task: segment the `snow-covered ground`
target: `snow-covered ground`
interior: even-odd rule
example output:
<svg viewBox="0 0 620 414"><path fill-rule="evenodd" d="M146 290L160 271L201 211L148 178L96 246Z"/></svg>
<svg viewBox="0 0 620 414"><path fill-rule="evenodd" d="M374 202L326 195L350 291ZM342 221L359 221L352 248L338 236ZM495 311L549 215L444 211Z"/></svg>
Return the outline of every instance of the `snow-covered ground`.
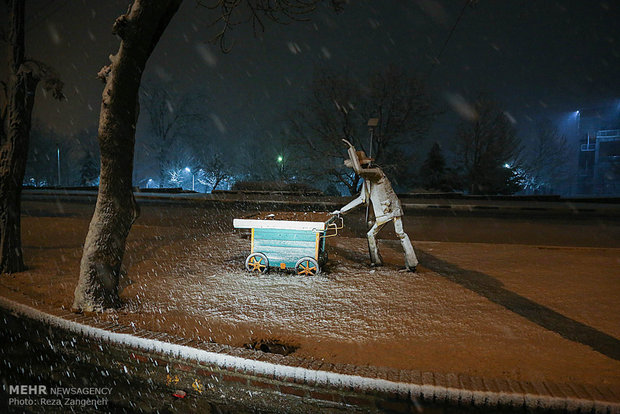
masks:
<svg viewBox="0 0 620 414"><path fill-rule="evenodd" d="M593 349L588 340L566 339L568 329L577 329L620 338L620 315L616 309L620 291L620 249L555 247L473 243L415 242L421 263L417 274L400 271L403 259L397 241L383 241L381 249L386 265L375 269L368 268L365 239L340 236L329 240L330 259L324 275L309 278L280 272L256 275L246 273L242 266L249 249L249 240L230 230L230 226L213 223L208 227L156 226L154 222L134 225L128 244L126 262L128 278L123 281L125 308L102 317L192 338L240 346L260 340L275 340L298 347L296 355L343 363L466 374L485 377L605 384L620 390L620 361ZM23 224L27 260L32 267L29 271L0 279L3 295L43 309L69 307L78 274L80 251L88 221L77 217L25 217Z"/></svg>

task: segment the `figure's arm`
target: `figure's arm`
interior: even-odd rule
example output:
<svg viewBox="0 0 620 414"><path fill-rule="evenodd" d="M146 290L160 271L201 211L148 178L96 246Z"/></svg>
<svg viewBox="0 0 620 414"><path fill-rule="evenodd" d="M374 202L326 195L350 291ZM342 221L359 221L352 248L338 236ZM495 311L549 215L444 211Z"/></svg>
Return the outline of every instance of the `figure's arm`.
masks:
<svg viewBox="0 0 620 414"><path fill-rule="evenodd" d="M347 204L339 210L338 210L331 213L335 215L344 214L362 204L366 204L367 200L366 184L364 181L362 184L362 189L359 196L354 199Z"/></svg>
<svg viewBox="0 0 620 414"><path fill-rule="evenodd" d="M357 173L359 174L358 175L363 178L374 182L378 181L383 175L382 171L378 168L366 168Z"/></svg>
<svg viewBox="0 0 620 414"><path fill-rule="evenodd" d="M339 214L344 214L353 209L359 206L364 203L363 195L359 194L361 195L359 196L353 200L343 207L342 208L339 212Z"/></svg>
<svg viewBox="0 0 620 414"><path fill-rule="evenodd" d="M352 167L356 174L360 175L362 171L362 168L358 157L355 148L351 144L348 149L349 158L350 158L352 165Z"/></svg>

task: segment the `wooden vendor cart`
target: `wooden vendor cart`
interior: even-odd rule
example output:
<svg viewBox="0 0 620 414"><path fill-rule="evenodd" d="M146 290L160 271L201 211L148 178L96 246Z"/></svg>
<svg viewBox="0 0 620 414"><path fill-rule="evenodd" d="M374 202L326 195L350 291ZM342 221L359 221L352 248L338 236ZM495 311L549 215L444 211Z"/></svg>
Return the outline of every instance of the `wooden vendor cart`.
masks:
<svg viewBox="0 0 620 414"><path fill-rule="evenodd" d="M310 276L318 274L327 261L327 253L325 249L325 241L327 237L335 236L342 227L342 219L327 212L275 212L271 213L263 213L239 219L234 219L233 226L239 229L251 229L251 248L244 265L248 271L264 273L268 271L270 267L286 270L294 270L297 274Z"/></svg>

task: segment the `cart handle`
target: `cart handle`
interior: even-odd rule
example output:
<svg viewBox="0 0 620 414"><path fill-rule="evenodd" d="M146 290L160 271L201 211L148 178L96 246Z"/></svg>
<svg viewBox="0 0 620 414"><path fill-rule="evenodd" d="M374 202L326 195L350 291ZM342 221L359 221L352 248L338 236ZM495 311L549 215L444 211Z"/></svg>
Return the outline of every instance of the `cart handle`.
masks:
<svg viewBox="0 0 620 414"><path fill-rule="evenodd" d="M326 229L320 237L323 238L333 237L338 235L338 230L344 229L344 225L343 218L339 216L333 216L327 223ZM336 223L336 219L340 219L340 223ZM330 234L328 232L331 230L335 231L334 232Z"/></svg>

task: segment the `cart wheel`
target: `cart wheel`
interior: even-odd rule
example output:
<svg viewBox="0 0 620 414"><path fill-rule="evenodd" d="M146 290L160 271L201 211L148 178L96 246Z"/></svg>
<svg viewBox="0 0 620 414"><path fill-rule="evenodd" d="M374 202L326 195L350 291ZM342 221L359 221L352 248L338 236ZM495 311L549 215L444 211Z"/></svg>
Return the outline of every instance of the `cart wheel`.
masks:
<svg viewBox="0 0 620 414"><path fill-rule="evenodd" d="M314 276L320 272L319 265L315 259L310 257L305 257L297 261L295 268L298 275Z"/></svg>
<svg viewBox="0 0 620 414"><path fill-rule="evenodd" d="M246 259L245 264L245 268L250 272L255 272L264 273L268 271L269 265L267 257L261 253L254 253L249 255Z"/></svg>

